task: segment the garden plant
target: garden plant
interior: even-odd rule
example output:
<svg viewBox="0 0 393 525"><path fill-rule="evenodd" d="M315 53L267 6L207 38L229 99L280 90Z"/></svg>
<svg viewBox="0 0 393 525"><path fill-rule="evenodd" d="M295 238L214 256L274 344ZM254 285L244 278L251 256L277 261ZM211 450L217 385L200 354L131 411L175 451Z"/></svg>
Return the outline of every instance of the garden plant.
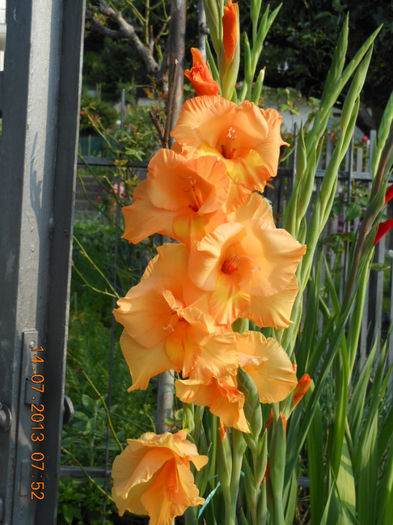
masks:
<svg viewBox="0 0 393 525"><path fill-rule="evenodd" d="M111 425L120 452L112 466L113 488L111 497L119 511L149 516L151 525L168 525L184 513L186 524L231 525L289 524L311 522L315 524L346 523L389 525L393 512L393 407L391 401L391 369L386 366L386 346L376 333L365 363L358 362L357 353L367 285L376 244L392 225L392 219L380 222L393 192L388 188L393 160L393 137L390 132L393 116L393 96L389 100L381 121L371 159L373 178L370 195L362 195L361 223L353 239L341 281L333 278L319 243L335 202L339 171L353 136L361 95L378 30L369 37L351 60L347 60L348 17L343 25L321 98L310 127L297 133L295 176L290 199L278 229L269 203L264 196L265 186L274 186L281 151L287 146L280 135L281 118L277 110L260 107L265 69L257 70L266 35L280 9L262 8L262 0L250 0L251 38L240 33L239 10L246 7L228 0L204 0L210 35L206 61L198 49L192 48L193 66L185 73L197 95L186 101L171 135L174 141L171 149L160 149L149 162L147 177L134 191L134 203L123 208L125 223L124 238L136 245L156 233L173 240L160 245L140 280L118 302L113 315L124 328L119 342L133 381L129 391L145 390L154 376L171 369L176 375L174 396L183 404L165 433L145 432L137 439L129 439L125 448ZM315 179L333 107L343 100L331 158L319 192L315 194ZM300 518L299 476L308 476L310 504ZM245 71L239 73L241 54Z"/></svg>

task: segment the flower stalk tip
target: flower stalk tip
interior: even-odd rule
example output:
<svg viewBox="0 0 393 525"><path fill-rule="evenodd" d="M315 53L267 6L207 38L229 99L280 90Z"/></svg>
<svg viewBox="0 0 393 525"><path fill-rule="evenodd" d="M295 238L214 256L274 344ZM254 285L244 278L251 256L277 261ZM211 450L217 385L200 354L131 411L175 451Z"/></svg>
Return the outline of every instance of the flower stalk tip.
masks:
<svg viewBox="0 0 393 525"><path fill-rule="evenodd" d="M224 15L222 20L223 26L223 44L225 56L227 62L231 62L234 56L238 40L239 31L238 16L238 10L237 5L230 0L228 0L227 4L224 8Z"/></svg>
<svg viewBox="0 0 393 525"><path fill-rule="evenodd" d="M297 385L294 390L293 397L293 406L296 407L303 397L304 397L308 390L312 381L311 376L310 378L309 374L304 374L300 379Z"/></svg>
<svg viewBox="0 0 393 525"><path fill-rule="evenodd" d="M186 70L184 74L188 80L190 80L195 91L198 96L207 95L217 95L219 91L219 86L212 76L210 70L198 48L191 48L191 51L193 59L192 69Z"/></svg>

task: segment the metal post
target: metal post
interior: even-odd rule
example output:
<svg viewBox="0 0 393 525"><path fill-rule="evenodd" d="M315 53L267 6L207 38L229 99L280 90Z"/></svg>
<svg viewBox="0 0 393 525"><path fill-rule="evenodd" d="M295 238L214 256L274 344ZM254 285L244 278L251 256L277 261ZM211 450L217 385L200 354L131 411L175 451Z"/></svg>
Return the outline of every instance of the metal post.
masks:
<svg viewBox="0 0 393 525"><path fill-rule="evenodd" d="M208 29L206 19L206 17L203 0L198 0L198 47L204 59L206 60L206 36L208 33Z"/></svg>
<svg viewBox="0 0 393 525"><path fill-rule="evenodd" d="M0 157L0 287L2 300L0 304L0 402L9 409L11 415L10 428L0 433L0 496L3 501L3 511L0 522L7 525L56 524L56 508L59 467L65 364L65 344L67 332L73 202L78 125L84 9L84 0L38 0L31 2L7 0L7 44L0 102L3 116L3 132ZM44 416L41 430L36 431L31 417L34 412L33 402ZM36 373L42 393L32 390ZM43 363L32 363L34 353L43 357ZM43 351L31 352L42 345Z"/></svg>

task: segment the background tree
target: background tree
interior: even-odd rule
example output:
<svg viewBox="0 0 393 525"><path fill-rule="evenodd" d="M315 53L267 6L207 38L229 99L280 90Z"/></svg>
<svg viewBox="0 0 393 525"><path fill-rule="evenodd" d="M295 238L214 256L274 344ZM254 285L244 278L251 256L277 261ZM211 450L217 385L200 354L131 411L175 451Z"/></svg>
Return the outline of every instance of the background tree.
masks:
<svg viewBox="0 0 393 525"><path fill-rule="evenodd" d="M375 44L375 48L362 98L363 106L359 116L359 124L365 132L376 126L390 94L389 88L393 74L391 56L393 49L393 3L385 0L285 0L279 14L268 35L262 58L266 65L266 84L273 87L293 87L299 90L306 96L320 97L328 66L331 60L335 43L346 13L350 12L349 56L353 56L367 37L382 23L383 28ZM272 9L279 4L279 0L272 0ZM370 108L371 112L365 109Z"/></svg>
<svg viewBox="0 0 393 525"><path fill-rule="evenodd" d="M372 31L382 23L383 28L376 42L372 61L364 92L359 122L365 132L376 126L389 95L387 87L393 75L391 56L393 49L393 3L383 0L285 0L277 17L267 37L259 66L266 66L265 84L274 87L293 87L301 91L303 95L319 98L340 28L346 13L350 11L350 29L349 56L353 56L361 44ZM137 85L161 86L166 69L166 54L171 2L167 0L152 2L148 0L113 0L109 3L103 0L88 0L85 66L85 82L90 86L101 83L104 96L118 101L120 88L134 80ZM186 67L191 63L189 48L198 45L198 0L187 0L187 36ZM241 11L245 17L241 26L243 31L248 31L244 6ZM272 10L279 5L280 0L271 0ZM243 0L241 5L251 3Z"/></svg>

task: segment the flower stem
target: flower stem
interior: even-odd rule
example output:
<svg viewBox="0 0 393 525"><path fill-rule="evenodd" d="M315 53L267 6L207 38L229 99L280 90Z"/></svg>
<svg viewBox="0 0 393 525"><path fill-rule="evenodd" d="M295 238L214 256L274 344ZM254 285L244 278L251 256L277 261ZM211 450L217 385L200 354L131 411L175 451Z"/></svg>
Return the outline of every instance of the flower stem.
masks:
<svg viewBox="0 0 393 525"><path fill-rule="evenodd" d="M63 447L61 447L62 454L63 453L69 455L72 459L79 467L81 470L85 475L89 482L102 494L113 503L114 503L114 501L110 494L103 490L95 480L91 477L83 466L79 461L74 455L74 454L67 449Z"/></svg>
<svg viewBox="0 0 393 525"><path fill-rule="evenodd" d="M113 426L108 407L103 396L102 395L98 390L91 379L90 378L84 370L82 369L81 371L83 375L93 389L96 394L99 398L103 406L106 413L106 414L108 425L117 444L121 452L123 451L123 447L118 438Z"/></svg>

